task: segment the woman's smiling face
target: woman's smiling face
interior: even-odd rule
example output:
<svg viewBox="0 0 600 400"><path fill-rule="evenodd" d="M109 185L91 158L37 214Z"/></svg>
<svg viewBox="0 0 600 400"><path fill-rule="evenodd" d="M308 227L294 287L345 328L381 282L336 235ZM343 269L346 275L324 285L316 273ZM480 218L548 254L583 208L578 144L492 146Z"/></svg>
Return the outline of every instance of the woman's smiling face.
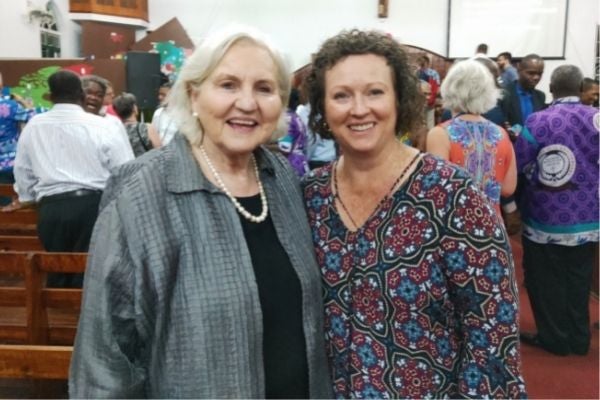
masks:
<svg viewBox="0 0 600 400"><path fill-rule="evenodd" d="M243 40L234 44L227 52L218 65L199 87L192 90L191 97L193 111L197 113L204 133L203 145L213 151L218 151L229 157L250 154L255 148L269 140L276 127L283 110L275 62L267 49L248 40Z"/></svg>
<svg viewBox="0 0 600 400"><path fill-rule="evenodd" d="M343 152L368 152L380 150L395 138L395 130L397 117L396 104L396 98L392 74L392 70L383 57L371 53L361 55L351 55L341 60L325 73L325 114L327 123L341 147Z"/></svg>

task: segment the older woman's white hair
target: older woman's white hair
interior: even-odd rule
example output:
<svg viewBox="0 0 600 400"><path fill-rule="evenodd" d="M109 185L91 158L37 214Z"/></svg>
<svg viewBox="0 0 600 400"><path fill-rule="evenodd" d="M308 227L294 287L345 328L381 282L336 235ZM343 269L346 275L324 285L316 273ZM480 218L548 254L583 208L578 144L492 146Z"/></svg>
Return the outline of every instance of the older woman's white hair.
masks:
<svg viewBox="0 0 600 400"><path fill-rule="evenodd" d="M455 112L478 114L482 114L488 111L494 107L501 95L500 91L496 86L494 79L490 71L481 63L473 59L468 59L454 64L450 69L441 86L441 92L444 106Z"/></svg>
<svg viewBox="0 0 600 400"><path fill-rule="evenodd" d="M236 24L229 26L210 35L204 40L200 44L184 64L169 95L168 102L169 113L179 124L180 132L184 134L192 145L197 145L201 143L203 135L203 129L197 117L193 115L191 97L192 91L196 90L210 75L221 61L229 49L235 44L241 41L249 41L263 47L270 53L276 67L278 90L283 105L287 104L291 87L291 76L287 61L283 55L263 33L251 27ZM278 127L273 134L278 134L285 130L285 107L282 107L282 113L279 119Z"/></svg>

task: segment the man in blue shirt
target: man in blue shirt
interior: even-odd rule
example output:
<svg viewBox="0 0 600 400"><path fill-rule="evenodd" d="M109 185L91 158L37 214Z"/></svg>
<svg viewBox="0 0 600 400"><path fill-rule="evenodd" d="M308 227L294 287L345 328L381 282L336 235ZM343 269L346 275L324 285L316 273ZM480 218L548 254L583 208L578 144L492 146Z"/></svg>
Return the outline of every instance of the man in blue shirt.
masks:
<svg viewBox="0 0 600 400"><path fill-rule="evenodd" d="M506 117L509 128L518 124L523 126L525 121L530 114L545 108L545 95L542 91L535 89L539 82L544 72L544 61L536 54L529 54L523 58L518 67L518 80L513 83L506 88L501 103L501 107Z"/></svg>
<svg viewBox="0 0 600 400"><path fill-rule="evenodd" d="M516 81L518 80L518 73L516 68L512 64L512 56L510 52L501 52L497 57L496 62L500 70L500 85L505 89Z"/></svg>

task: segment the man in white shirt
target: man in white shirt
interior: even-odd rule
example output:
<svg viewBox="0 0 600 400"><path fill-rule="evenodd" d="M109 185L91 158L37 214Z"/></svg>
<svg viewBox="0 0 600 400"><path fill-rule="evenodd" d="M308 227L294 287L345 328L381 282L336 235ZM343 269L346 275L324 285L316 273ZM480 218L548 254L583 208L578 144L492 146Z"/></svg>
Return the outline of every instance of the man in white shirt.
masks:
<svg viewBox="0 0 600 400"><path fill-rule="evenodd" d="M178 131L178 125L169 114L167 106L168 94L171 88L172 84L171 82L164 82L159 89L158 97L160 105L154 112L151 123L157 131L163 146L170 142Z"/></svg>
<svg viewBox="0 0 600 400"><path fill-rule="evenodd" d="M82 107L83 91L79 77L70 71L62 70L50 75L48 82L53 107L50 111L34 116L24 129L18 142L14 168L15 189L22 204L38 203L38 232L45 251L60 252L87 252L102 193L110 174L110 170L134 158L130 146L123 146L118 134L104 118L85 112ZM48 286L81 287L82 276L76 277L60 274L51 274L48 279Z"/></svg>

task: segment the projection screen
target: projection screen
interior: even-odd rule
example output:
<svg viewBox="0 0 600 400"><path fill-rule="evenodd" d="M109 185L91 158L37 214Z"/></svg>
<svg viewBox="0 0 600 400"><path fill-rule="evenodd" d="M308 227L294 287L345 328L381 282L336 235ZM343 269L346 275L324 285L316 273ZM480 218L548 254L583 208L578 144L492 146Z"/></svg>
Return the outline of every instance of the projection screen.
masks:
<svg viewBox="0 0 600 400"><path fill-rule="evenodd" d="M449 0L448 36L448 57L453 58L465 58L473 56L477 45L485 42L489 47L488 56L495 57L499 52L510 51L514 57L521 57L530 53L536 53L545 58L564 58L568 4L568 0Z"/></svg>

